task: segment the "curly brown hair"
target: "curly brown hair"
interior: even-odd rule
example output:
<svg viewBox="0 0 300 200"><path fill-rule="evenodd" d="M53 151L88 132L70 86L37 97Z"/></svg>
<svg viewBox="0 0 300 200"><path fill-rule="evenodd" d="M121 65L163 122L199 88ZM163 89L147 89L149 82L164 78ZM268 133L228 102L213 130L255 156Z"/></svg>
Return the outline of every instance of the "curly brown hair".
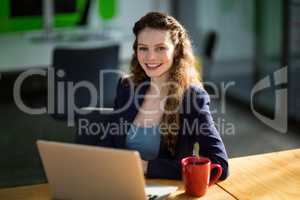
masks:
<svg viewBox="0 0 300 200"><path fill-rule="evenodd" d="M177 84L170 84L169 89L168 96L173 98L167 98L164 109L164 113L160 123L166 125L171 124L175 122L177 129L171 129L170 126L164 126L165 128L160 127L162 140L172 155L174 155L178 137L178 133L180 125L180 118L179 111L172 112L178 109L181 104L184 92L190 84L197 84L201 85L200 76L195 67L195 59L189 37L185 29L174 17L158 12L149 12L138 20L134 25L133 30L135 37L133 48L134 52L131 61L130 71L132 75L131 79L136 86L149 78L138 61L137 56L137 39L140 32L147 27L150 28L169 31L171 39L175 47L175 51L173 59L173 63L169 71L169 81ZM170 110L171 112L165 112Z"/></svg>

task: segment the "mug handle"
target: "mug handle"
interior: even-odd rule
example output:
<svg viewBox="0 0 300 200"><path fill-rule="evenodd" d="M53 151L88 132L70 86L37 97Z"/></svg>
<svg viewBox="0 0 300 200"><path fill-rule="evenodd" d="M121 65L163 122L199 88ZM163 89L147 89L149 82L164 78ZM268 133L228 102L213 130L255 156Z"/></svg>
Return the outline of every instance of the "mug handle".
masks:
<svg viewBox="0 0 300 200"><path fill-rule="evenodd" d="M215 176L211 178L209 182L209 186L210 186L216 183L217 181L220 177L222 173L222 168L220 164L211 164L211 172L215 167L217 170L217 172Z"/></svg>

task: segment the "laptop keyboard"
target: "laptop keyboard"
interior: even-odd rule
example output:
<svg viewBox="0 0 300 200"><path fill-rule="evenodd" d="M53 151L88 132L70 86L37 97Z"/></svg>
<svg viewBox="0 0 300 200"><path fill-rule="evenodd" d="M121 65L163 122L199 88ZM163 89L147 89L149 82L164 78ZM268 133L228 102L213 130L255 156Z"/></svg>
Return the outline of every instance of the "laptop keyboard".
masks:
<svg viewBox="0 0 300 200"><path fill-rule="evenodd" d="M169 194L176 191L177 190L177 186L173 186L157 185L146 185L145 190L146 195L147 193L147 200L161 200L166 199Z"/></svg>
<svg viewBox="0 0 300 200"><path fill-rule="evenodd" d="M159 196L155 195L148 194L147 196L147 200L153 200L157 199L157 197Z"/></svg>

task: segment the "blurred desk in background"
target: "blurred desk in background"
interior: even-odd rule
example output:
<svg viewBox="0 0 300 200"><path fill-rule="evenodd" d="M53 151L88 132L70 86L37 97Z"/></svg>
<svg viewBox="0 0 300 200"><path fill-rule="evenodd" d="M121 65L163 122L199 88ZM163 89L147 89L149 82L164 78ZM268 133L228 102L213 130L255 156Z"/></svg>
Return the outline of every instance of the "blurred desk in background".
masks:
<svg viewBox="0 0 300 200"><path fill-rule="evenodd" d="M113 44L119 44L121 48L119 61L125 61L130 59L132 51L133 36L122 32L121 30L114 30L109 32L105 32L104 36L102 32L91 31L84 28L68 29L64 28L55 31L51 37L47 40L43 39L43 32L41 31L16 33L6 33L0 35L0 72L21 72L33 68L46 68L52 64L52 52L55 46L63 46L86 47L88 48L106 46Z"/></svg>

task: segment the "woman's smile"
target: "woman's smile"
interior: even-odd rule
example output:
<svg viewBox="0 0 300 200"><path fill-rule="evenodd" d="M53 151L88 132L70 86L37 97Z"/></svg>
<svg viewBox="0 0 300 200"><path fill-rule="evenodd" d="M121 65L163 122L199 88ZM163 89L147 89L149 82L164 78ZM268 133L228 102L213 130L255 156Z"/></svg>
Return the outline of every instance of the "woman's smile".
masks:
<svg viewBox="0 0 300 200"><path fill-rule="evenodd" d="M159 68L162 64L153 64L147 63L145 64L147 68L151 70Z"/></svg>

